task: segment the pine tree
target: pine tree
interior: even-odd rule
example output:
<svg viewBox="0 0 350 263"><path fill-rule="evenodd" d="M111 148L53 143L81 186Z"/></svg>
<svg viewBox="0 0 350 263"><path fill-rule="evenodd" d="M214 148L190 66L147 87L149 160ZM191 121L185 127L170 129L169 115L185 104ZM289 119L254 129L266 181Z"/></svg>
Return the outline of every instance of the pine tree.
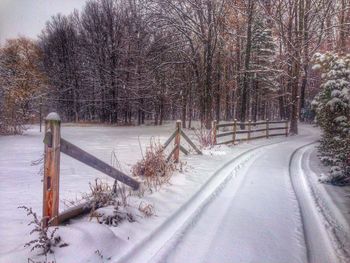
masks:
<svg viewBox="0 0 350 263"><path fill-rule="evenodd" d="M252 41L252 63L251 67L252 71L251 79L253 84L251 94L256 96L251 98L255 102L253 108L252 116L255 122L256 121L258 112L265 112L264 108L259 110L262 104L266 105L269 100L268 96L278 90L278 84L276 81L277 77L275 68L276 60L275 50L276 48L272 34L268 19L260 12L258 10L253 20L253 25L252 32L253 36ZM262 118L268 118L268 116L262 116Z"/></svg>
<svg viewBox="0 0 350 263"><path fill-rule="evenodd" d="M330 167L330 177L325 180L331 183L344 185L350 183L350 54L345 55L341 55L334 53L328 53L324 54L315 54L314 59L314 69L320 69L322 73L322 89L313 102L316 113L317 122L323 131L320 147L319 148L322 162Z"/></svg>

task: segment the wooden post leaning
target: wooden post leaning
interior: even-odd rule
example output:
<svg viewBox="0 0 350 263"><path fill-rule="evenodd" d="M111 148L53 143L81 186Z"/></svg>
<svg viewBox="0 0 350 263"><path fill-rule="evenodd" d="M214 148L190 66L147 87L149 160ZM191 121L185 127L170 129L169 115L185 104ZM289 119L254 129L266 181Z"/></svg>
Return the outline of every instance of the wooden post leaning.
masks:
<svg viewBox="0 0 350 263"><path fill-rule="evenodd" d="M249 142L251 138L251 120L249 120L248 123L248 138L247 138Z"/></svg>
<svg viewBox="0 0 350 263"><path fill-rule="evenodd" d="M289 129L288 124L288 120L287 118L285 125L285 136L287 137L289 132L288 129Z"/></svg>
<svg viewBox="0 0 350 263"><path fill-rule="evenodd" d="M57 226L59 223L58 219L59 209L59 184L60 162L60 127L61 121L59 115L56 113L50 113L45 120L45 137L44 141L45 145L44 168L43 193L43 221L44 227L48 226L50 221L50 225Z"/></svg>
<svg viewBox="0 0 350 263"><path fill-rule="evenodd" d="M269 138L269 120L267 117L266 122L266 138Z"/></svg>
<svg viewBox="0 0 350 263"><path fill-rule="evenodd" d="M181 120L177 120L176 123L176 134L174 144L175 149L174 156L174 162L177 163L179 162L180 146L181 130L181 124L182 124Z"/></svg>
<svg viewBox="0 0 350 263"><path fill-rule="evenodd" d="M235 144L236 137L237 125L237 119L234 119L233 128L233 132L232 143Z"/></svg>
<svg viewBox="0 0 350 263"><path fill-rule="evenodd" d="M216 138L217 130L217 120L213 120L212 123L211 139L211 142L214 146L217 142Z"/></svg>

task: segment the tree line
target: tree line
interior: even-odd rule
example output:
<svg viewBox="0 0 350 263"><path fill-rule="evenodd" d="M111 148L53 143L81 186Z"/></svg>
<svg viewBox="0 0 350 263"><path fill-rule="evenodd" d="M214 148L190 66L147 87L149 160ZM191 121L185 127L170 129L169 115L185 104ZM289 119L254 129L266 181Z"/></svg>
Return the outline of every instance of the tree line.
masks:
<svg viewBox="0 0 350 263"><path fill-rule="evenodd" d="M311 70L311 59L316 52L328 50L342 52L349 52L350 14L350 0L344 0L230 0L89 0L81 11L76 10L67 16L57 14L48 21L37 41L22 39L8 41L0 50L0 121L3 128L16 118L19 124L38 113L40 104L46 111L57 110L66 121L92 121L119 124L142 124L151 119L157 126L169 119L181 119L184 127L191 127L193 120L200 120L204 127L209 128L212 120L232 120L291 119L291 133L298 133L297 120L305 118L304 113L310 104L310 100L317 92L320 77ZM29 45L30 52L22 51L24 45Z"/></svg>

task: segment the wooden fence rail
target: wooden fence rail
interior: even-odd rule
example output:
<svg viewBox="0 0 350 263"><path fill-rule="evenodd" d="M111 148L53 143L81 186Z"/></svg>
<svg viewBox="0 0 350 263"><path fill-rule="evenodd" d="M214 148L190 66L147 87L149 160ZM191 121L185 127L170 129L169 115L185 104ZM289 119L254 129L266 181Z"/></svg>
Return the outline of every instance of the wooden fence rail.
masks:
<svg viewBox="0 0 350 263"><path fill-rule="evenodd" d="M212 140L214 144L226 144L233 143L241 141L248 141L256 139L273 137L274 136L279 136L283 135L288 136L288 124L289 124L288 120L271 121L267 119L267 120L255 122L247 121L249 122L239 122L235 119L233 122L218 124L216 120L212 122ZM232 139L217 143L217 138L222 138L228 136L232 136ZM245 130L237 130L237 126L244 125L248 128ZM221 128L227 128L232 127L232 131L227 131L219 132ZM270 124L284 124L284 127L271 127ZM236 138L240 134L247 134L247 137L243 138ZM259 132L265 132L265 135L258 135L254 136L254 134ZM282 131L283 129L283 133L275 133L271 134L270 131ZM256 127L260 125L265 125L265 128Z"/></svg>
<svg viewBox="0 0 350 263"><path fill-rule="evenodd" d="M56 113L50 113L45 120L45 135L44 142L45 146L43 192L43 210L44 226L53 225L57 225L61 222L87 211L88 209L82 205L71 209L59 215L59 185L60 163L60 154L61 152L117 180L129 186L135 190L139 188L140 183L122 172L109 165L71 143L61 138L60 131L60 125L61 121L59 115Z"/></svg>
<svg viewBox="0 0 350 263"><path fill-rule="evenodd" d="M180 151L187 155L190 153L181 145L181 136L198 154L202 154L202 153L198 148L190 139L181 128L183 123L179 119L176 123L176 128L172 135L169 138L164 144L163 146L164 150L171 142L174 138L174 147L170 153L167 158L167 161L169 161L173 155L174 160L175 164L179 162L179 157Z"/></svg>
<svg viewBox="0 0 350 263"><path fill-rule="evenodd" d="M135 190L139 189L140 183L122 172L102 161L71 143L61 138L60 127L61 121L58 113L50 113L45 120L45 135L44 142L45 146L44 169L43 192L43 210L44 226L52 225L56 225L71 218L91 210L84 204L68 209L59 215L59 199L60 155L61 152L123 183L129 186ZM221 144L234 143L240 141L257 139L283 135L288 136L288 121L271 121L267 120L258 122L253 122L249 121L243 124L247 125L247 130L237 130L237 126L244 123L235 120L229 123L219 124L214 120L212 124L212 139L215 144ZM186 155L190 153L181 143L181 137L199 154L203 154L181 128L181 121L177 121L175 130L169 138L163 145L164 149L174 140L174 147L166 160L170 160L173 156L175 162L179 162L179 157L180 151ZM231 140L217 143L217 138L227 137L232 135ZM232 131L224 132L219 132L221 128L232 127ZM270 127L269 124L284 124L284 127ZM254 133L266 131L264 135L254 136ZM275 131L284 130L283 133L271 134L270 131ZM247 134L246 138L236 138L240 134ZM255 128L259 125L265 125L265 128Z"/></svg>
<svg viewBox="0 0 350 263"><path fill-rule="evenodd" d="M87 165L125 184L129 186L135 190L137 190L139 186L139 182L126 175L120 171L111 166L76 146L65 140L61 137L61 152Z"/></svg>

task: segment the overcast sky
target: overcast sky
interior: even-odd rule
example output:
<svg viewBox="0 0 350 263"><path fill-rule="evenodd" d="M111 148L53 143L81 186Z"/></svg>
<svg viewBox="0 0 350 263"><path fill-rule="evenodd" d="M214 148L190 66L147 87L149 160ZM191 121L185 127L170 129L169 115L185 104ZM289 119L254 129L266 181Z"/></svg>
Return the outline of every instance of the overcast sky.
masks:
<svg viewBox="0 0 350 263"><path fill-rule="evenodd" d="M87 0L0 0L0 43L3 44L7 38L13 38L19 35L29 37L35 39L44 27L47 20L53 15L58 14L56 13L68 14L75 9L81 10Z"/></svg>

